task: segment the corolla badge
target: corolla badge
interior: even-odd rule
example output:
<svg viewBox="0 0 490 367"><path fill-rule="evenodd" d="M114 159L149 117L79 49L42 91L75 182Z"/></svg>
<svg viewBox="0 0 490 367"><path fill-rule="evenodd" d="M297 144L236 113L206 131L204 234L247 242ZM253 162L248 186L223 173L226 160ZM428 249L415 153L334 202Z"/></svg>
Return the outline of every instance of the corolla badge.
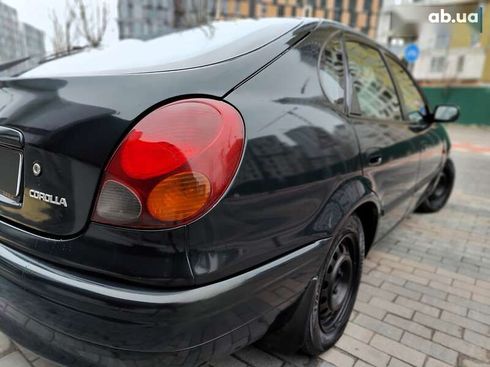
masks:
<svg viewBox="0 0 490 367"><path fill-rule="evenodd" d="M41 192L32 189L30 190L29 191L29 196L37 200L60 206L64 206L66 208L68 207L66 198L60 197L54 195Z"/></svg>

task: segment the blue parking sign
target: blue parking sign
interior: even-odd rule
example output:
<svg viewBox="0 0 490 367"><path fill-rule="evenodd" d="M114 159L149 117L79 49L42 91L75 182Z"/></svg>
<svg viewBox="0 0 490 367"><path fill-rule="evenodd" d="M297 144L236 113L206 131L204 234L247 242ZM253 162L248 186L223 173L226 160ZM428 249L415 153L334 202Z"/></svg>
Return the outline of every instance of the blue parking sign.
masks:
<svg viewBox="0 0 490 367"><path fill-rule="evenodd" d="M416 61L420 54L420 50L416 44L411 44L407 45L404 51L404 57L407 62L412 63Z"/></svg>

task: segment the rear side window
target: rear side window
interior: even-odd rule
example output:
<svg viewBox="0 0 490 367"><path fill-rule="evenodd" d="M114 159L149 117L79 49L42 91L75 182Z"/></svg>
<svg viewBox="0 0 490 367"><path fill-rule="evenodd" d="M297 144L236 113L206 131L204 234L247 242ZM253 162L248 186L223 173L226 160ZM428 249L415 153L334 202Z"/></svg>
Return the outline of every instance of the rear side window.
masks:
<svg viewBox="0 0 490 367"><path fill-rule="evenodd" d="M357 42L349 41L345 43L348 57L349 72L353 80L353 103L358 109L361 116L369 118L395 120L401 120L401 113L400 104L392 80L380 54L377 50L369 46Z"/></svg>
<svg viewBox="0 0 490 367"><path fill-rule="evenodd" d="M422 120L426 112L425 103L415 84L408 74L399 63L388 57L387 62L399 87L401 95L406 111L408 120L418 122Z"/></svg>
<svg viewBox="0 0 490 367"><path fill-rule="evenodd" d="M344 59L340 38L340 34L337 35L331 36L324 46L320 55L319 72L320 80L322 88L328 100L337 107L342 107L344 102L345 84Z"/></svg>

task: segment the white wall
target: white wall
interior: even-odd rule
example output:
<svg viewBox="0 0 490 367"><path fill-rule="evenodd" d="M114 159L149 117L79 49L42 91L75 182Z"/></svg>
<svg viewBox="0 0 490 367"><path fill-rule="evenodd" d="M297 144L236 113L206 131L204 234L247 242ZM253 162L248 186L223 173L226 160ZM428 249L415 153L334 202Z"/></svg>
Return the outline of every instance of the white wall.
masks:
<svg viewBox="0 0 490 367"><path fill-rule="evenodd" d="M413 72L414 76L417 80L440 80L444 79L451 80L459 80L480 79L483 71L485 59L485 52L480 48L455 48L451 49L423 49L420 57L415 64ZM443 56L446 60L444 70L440 72L431 71L431 58ZM464 65L461 72L456 71L460 55L464 57Z"/></svg>

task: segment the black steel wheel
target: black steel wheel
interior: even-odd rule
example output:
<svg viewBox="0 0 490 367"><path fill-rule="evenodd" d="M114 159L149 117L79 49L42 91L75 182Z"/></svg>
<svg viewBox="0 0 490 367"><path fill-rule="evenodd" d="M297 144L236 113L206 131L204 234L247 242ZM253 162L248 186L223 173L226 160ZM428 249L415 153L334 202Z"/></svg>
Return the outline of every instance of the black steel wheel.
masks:
<svg viewBox="0 0 490 367"><path fill-rule="evenodd" d="M323 352L335 344L342 334L347 324L354 305L360 283L364 253L364 234L361 221L356 215L352 215L334 238L328 254L318 277L317 287L309 314L303 348L304 352L310 355L317 355Z"/></svg>
<svg viewBox="0 0 490 367"><path fill-rule="evenodd" d="M416 209L417 212L430 213L436 212L440 210L444 207L448 200L451 194L454 185L455 177L455 169L454 164L451 159L448 159L443 169L438 177L435 186L431 190L431 191Z"/></svg>

